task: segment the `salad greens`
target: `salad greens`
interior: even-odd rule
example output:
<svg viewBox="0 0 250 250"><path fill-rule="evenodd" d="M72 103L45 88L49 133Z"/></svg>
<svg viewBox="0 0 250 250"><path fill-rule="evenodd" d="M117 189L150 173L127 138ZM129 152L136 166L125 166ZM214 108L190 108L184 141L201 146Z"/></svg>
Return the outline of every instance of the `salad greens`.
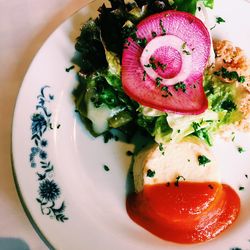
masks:
<svg viewBox="0 0 250 250"><path fill-rule="evenodd" d="M213 134L224 125L229 124L241 119L241 113L238 111L236 101L238 93L234 84L225 84L218 78L224 72L213 75L206 73L204 79L204 87L209 103L209 109L201 115L181 115L161 112L150 108L144 107L135 102L123 92L120 75L121 71L121 62L122 52L129 36L136 40L135 31L135 27L140 20L151 14L170 9L175 9L195 13L198 0L193 0L189 1L183 0L140 0L130 1L126 4L124 0L110 0L111 7L107 7L103 4L99 9L99 16L95 19L91 19L82 26L80 35L77 39L75 46L76 51L75 62L80 68L79 75L79 84L74 93L77 111L91 133L95 136L105 134L112 129L117 129L128 135L132 136L137 130L144 131L152 137L159 143L166 142L172 140L177 141L188 135L194 135L206 141L208 145L212 145L212 140ZM201 0L206 7L213 8L213 0ZM139 41L143 46L143 41Z"/></svg>

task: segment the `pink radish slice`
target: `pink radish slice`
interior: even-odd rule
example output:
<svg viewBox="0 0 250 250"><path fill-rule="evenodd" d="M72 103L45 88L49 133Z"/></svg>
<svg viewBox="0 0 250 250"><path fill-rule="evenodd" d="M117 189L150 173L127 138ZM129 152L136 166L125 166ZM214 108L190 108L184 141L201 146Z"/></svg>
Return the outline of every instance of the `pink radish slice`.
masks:
<svg viewBox="0 0 250 250"><path fill-rule="evenodd" d="M136 37L147 40L147 46L143 48L130 38L128 40L128 46L123 50L122 65L122 82L124 91L133 99L143 105L163 111L168 112L174 112L184 114L199 114L205 111L208 105L206 97L203 88L203 72L206 66L208 60L211 44L208 30L200 20L194 16L188 13L176 11L167 11L150 16L139 23L137 27ZM185 89L179 87L180 84L184 85Z"/></svg>
<svg viewBox="0 0 250 250"><path fill-rule="evenodd" d="M159 64L161 66L156 68L155 72L157 73L159 77L163 78L168 79L175 77L180 71L182 66L182 59L181 55L178 50L174 49L173 47L167 46L163 46L157 49L156 49L152 56L154 58L157 65ZM147 67L146 69L144 65L144 68L147 73ZM142 57L141 55L141 59L142 61Z"/></svg>
<svg viewBox="0 0 250 250"><path fill-rule="evenodd" d="M172 35L166 35L162 36L159 36L151 40L143 50L140 60L142 66L146 72L149 77L154 80L158 77L162 77L161 83L164 85L173 85L179 82L183 81L189 76L192 62L192 58L190 50L186 48L185 42L176 36ZM151 67L146 66L150 64L150 58L154 58L156 70ZM164 70L156 64L160 61L165 65L167 69ZM164 76L164 72L165 70L169 73L167 75L173 76L171 78L167 77L166 79ZM158 74L157 69L163 70L163 74ZM159 57L156 61L155 59ZM155 53L158 51L159 53Z"/></svg>

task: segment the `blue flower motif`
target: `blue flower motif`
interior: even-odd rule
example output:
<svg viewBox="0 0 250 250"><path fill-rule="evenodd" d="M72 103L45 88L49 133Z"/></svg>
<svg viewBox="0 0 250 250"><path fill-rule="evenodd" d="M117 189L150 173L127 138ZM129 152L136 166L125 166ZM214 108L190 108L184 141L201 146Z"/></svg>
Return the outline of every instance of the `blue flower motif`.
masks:
<svg viewBox="0 0 250 250"><path fill-rule="evenodd" d="M39 157L44 160L47 159L47 153L45 151L41 150L40 149Z"/></svg>
<svg viewBox="0 0 250 250"><path fill-rule="evenodd" d="M31 148L31 152L34 156L35 155L39 152L39 148L37 147L33 147Z"/></svg>
<svg viewBox="0 0 250 250"><path fill-rule="evenodd" d="M35 113L37 114L33 114L31 119L32 121L32 127L31 125L32 130L32 134L35 134L42 133L45 128L46 130L47 124L47 122L43 115L41 114Z"/></svg>
<svg viewBox="0 0 250 250"><path fill-rule="evenodd" d="M36 163L35 162L31 162L31 167L34 168L36 167Z"/></svg>
<svg viewBox="0 0 250 250"><path fill-rule="evenodd" d="M61 222L68 220L68 218L64 215L65 207L66 207L64 201L61 202L57 200L60 196L61 192L60 188L56 182L52 180L53 176L53 171L54 167L51 161L47 160L48 155L45 149L48 145L48 140L43 137L48 127L52 124L49 117L52 117L52 113L48 110L46 104L53 100L54 100L54 95L47 95L44 90L50 86L46 86L42 87L38 96L37 95L38 102L36 106L36 112L31 117L31 129L32 135L31 139L34 144L31 148L29 156L30 164L31 168L37 168L37 174L39 183L38 192L38 196L36 199L39 203L42 214L47 215Z"/></svg>
<svg viewBox="0 0 250 250"><path fill-rule="evenodd" d="M47 201L54 201L59 197L61 192L60 189L56 183L52 180L45 179L45 180L40 183L39 189L38 191L41 198Z"/></svg>
<svg viewBox="0 0 250 250"><path fill-rule="evenodd" d="M42 147L46 147L48 145L48 141L44 139L41 140L41 145Z"/></svg>

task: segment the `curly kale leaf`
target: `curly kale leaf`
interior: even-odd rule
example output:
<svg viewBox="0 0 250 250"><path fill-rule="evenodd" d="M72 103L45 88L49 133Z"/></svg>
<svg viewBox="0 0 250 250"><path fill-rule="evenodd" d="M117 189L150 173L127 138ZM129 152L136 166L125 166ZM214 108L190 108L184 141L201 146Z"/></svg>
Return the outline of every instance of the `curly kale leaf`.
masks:
<svg viewBox="0 0 250 250"><path fill-rule="evenodd" d="M80 67L82 73L87 74L106 68L108 65L105 54L105 50L102 43L100 34L100 30L95 21L91 19L90 20L86 22L83 26L81 30L80 36L77 39L75 46L76 50L81 53L79 53L77 63Z"/></svg>

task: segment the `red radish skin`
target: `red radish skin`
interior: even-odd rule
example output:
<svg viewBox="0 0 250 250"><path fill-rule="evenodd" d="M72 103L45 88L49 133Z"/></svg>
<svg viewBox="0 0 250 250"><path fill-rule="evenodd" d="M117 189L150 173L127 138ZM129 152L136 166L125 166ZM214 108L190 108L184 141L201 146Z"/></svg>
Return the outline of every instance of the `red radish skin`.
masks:
<svg viewBox="0 0 250 250"><path fill-rule="evenodd" d="M168 86L168 91L161 90L165 84L156 85L156 80L151 78L146 74L143 66L140 60L144 49L139 45L132 38L128 38L128 46L123 50L122 65L122 82L124 91L133 99L142 105L166 112L173 112L183 114L199 114L203 112L207 109L208 105L207 99L203 87L203 73L209 57L211 44L208 30L200 20L194 16L188 13L177 11L167 11L150 16L139 23L137 27L136 36L139 38L145 38L148 44L155 37L151 34L155 32L156 36L172 35L177 37L183 41L183 48L187 47L191 52L190 58L192 56L190 72L187 78L183 81L186 86L185 92L181 89L176 90L175 86ZM169 53L169 55L177 54L171 58L166 58L168 55L160 59L160 55L157 59L162 63L166 60L166 64L174 60L178 65L178 53ZM166 78L174 77L179 66L172 66L172 71L166 72ZM164 76L158 67L155 71ZM163 49L164 51L164 44L162 44Z"/></svg>

